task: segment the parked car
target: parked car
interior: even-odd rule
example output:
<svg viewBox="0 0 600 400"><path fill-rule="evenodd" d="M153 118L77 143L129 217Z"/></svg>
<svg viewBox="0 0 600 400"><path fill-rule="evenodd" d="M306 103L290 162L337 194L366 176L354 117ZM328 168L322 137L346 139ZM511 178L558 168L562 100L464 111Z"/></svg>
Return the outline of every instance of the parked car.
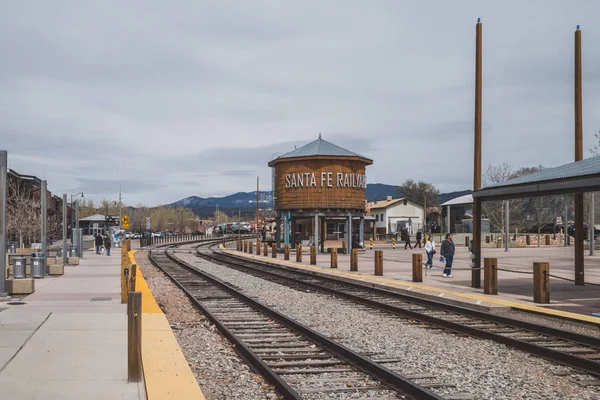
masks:
<svg viewBox="0 0 600 400"><path fill-rule="evenodd" d="M572 237L575 237L575 224L568 226L567 231L568 235ZM595 225L594 228L594 240L598 239L600 236L600 225ZM584 226L584 240L588 240L588 234L589 230L587 225L585 223Z"/></svg>

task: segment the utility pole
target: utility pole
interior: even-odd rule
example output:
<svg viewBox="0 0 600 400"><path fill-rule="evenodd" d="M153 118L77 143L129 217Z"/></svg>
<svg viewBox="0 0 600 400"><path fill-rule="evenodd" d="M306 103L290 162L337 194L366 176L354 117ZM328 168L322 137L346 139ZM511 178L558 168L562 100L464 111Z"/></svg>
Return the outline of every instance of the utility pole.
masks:
<svg viewBox="0 0 600 400"><path fill-rule="evenodd" d="M6 214L7 180L7 151L0 151L0 297L7 297L8 295L6 288L5 275L6 277Z"/></svg>
<svg viewBox="0 0 600 400"><path fill-rule="evenodd" d="M505 239L504 237L505 243L505 252L508 252L509 250L510 235L509 228L509 200L505 200L504 203L505 229L504 227L505 235Z"/></svg>
<svg viewBox="0 0 600 400"><path fill-rule="evenodd" d="M589 224L589 244L590 248L589 251L589 255L592 256L595 254L595 224L594 195L593 191L590 195L590 206L589 219L590 217Z"/></svg>
<svg viewBox="0 0 600 400"><path fill-rule="evenodd" d="M241 240L241 208L239 211L238 232L238 239Z"/></svg>
<svg viewBox="0 0 600 400"><path fill-rule="evenodd" d="M575 32L574 83L574 123L575 161L583 160L582 118L582 64L581 41L581 31L578 24ZM584 285L584 239L583 224L584 220L583 215L583 193L576 193L574 196L575 220L575 285Z"/></svg>
<svg viewBox="0 0 600 400"><path fill-rule="evenodd" d="M475 102L474 125L474 173L473 190L477 191L481 189L482 151L482 25L478 17L476 28L476 46L475 69ZM480 288L481 284L481 202L478 198L474 198L473 209L473 244L472 248L473 258L473 267L471 279L471 287Z"/></svg>
<svg viewBox="0 0 600 400"><path fill-rule="evenodd" d="M258 228L259 212L259 178L257 175L257 179L256 198L256 225L255 223L256 236L257 244L259 241L259 232Z"/></svg>

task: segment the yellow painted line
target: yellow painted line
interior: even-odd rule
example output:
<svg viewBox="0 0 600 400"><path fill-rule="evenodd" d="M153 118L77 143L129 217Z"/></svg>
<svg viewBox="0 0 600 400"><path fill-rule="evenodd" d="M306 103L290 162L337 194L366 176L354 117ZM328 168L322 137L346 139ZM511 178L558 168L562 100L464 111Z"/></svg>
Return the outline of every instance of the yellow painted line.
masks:
<svg viewBox="0 0 600 400"><path fill-rule="evenodd" d="M166 317L158 305L145 280L142 271L138 268L136 278L136 290L142 292L142 360L147 399L152 400L174 399L181 400L206 400L193 373L190 368L186 359L182 352ZM129 256L132 263L137 264L134 256L136 251L130 251Z"/></svg>
<svg viewBox="0 0 600 400"><path fill-rule="evenodd" d="M358 273L350 273L336 269L326 269L310 265L300 264L290 261L275 259L269 259L269 261L300 269L306 269L325 274L341 276L357 280L376 282L376 283L404 288L408 290L418 289L424 291L433 292L437 296L445 296L450 295L455 297L505 306L537 313L561 317L585 322L589 323L600 324L600 318L591 316L546 308L515 301L503 299L482 294L457 292L442 288L424 285L421 283L399 281L377 276ZM229 249L225 251L235 255L240 255L247 258L260 259L264 259L264 257L249 255L245 253Z"/></svg>

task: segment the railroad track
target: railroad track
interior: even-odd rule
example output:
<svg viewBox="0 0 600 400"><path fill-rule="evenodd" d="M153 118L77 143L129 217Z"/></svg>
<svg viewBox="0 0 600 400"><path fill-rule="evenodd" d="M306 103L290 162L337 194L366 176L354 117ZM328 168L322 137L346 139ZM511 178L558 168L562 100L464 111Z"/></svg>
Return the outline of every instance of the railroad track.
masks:
<svg viewBox="0 0 600 400"><path fill-rule="evenodd" d="M214 250L212 245L200 245L196 255L255 276L291 287L302 287L333 295L381 311L446 330L479 338L491 340L573 368L582 373L600 377L600 338L584 335L513 319L506 317L421 298L359 283L354 283L317 275L309 271L301 271L287 267L257 261L244 259ZM600 384L598 379L577 382L586 385L596 385Z"/></svg>
<svg viewBox="0 0 600 400"><path fill-rule="evenodd" d="M273 386L286 399L350 398L345 396L350 395L354 398L447 400L472 399L469 394L458 394L442 397L432 392L429 388L454 387L438 380L435 376L424 374L403 376L400 372L384 367L382 363L392 364L400 360L385 360L369 359L337 343L242 293L234 287L199 270L176 258L174 250L155 250L150 251L150 261L165 273L235 346L239 354Z"/></svg>

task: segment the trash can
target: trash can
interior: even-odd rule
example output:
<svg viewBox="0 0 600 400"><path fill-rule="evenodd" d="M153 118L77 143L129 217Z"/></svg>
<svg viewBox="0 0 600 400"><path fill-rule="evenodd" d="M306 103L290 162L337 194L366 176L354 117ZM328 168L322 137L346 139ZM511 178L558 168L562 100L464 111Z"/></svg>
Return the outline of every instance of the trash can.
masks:
<svg viewBox="0 0 600 400"><path fill-rule="evenodd" d="M15 244L11 244L10 247L10 253L15 254L16 252L16 246Z"/></svg>
<svg viewBox="0 0 600 400"><path fill-rule="evenodd" d="M43 274L44 264L45 259L41 258L39 254L36 255L38 256L32 258L31 273L31 277L34 278L43 278Z"/></svg>
<svg viewBox="0 0 600 400"><path fill-rule="evenodd" d="M26 257L14 257L12 258L13 262L13 277L16 279L24 279L26 276Z"/></svg>
<svg viewBox="0 0 600 400"><path fill-rule="evenodd" d="M70 255L72 257L78 257L78 245L74 244L71 248Z"/></svg>

